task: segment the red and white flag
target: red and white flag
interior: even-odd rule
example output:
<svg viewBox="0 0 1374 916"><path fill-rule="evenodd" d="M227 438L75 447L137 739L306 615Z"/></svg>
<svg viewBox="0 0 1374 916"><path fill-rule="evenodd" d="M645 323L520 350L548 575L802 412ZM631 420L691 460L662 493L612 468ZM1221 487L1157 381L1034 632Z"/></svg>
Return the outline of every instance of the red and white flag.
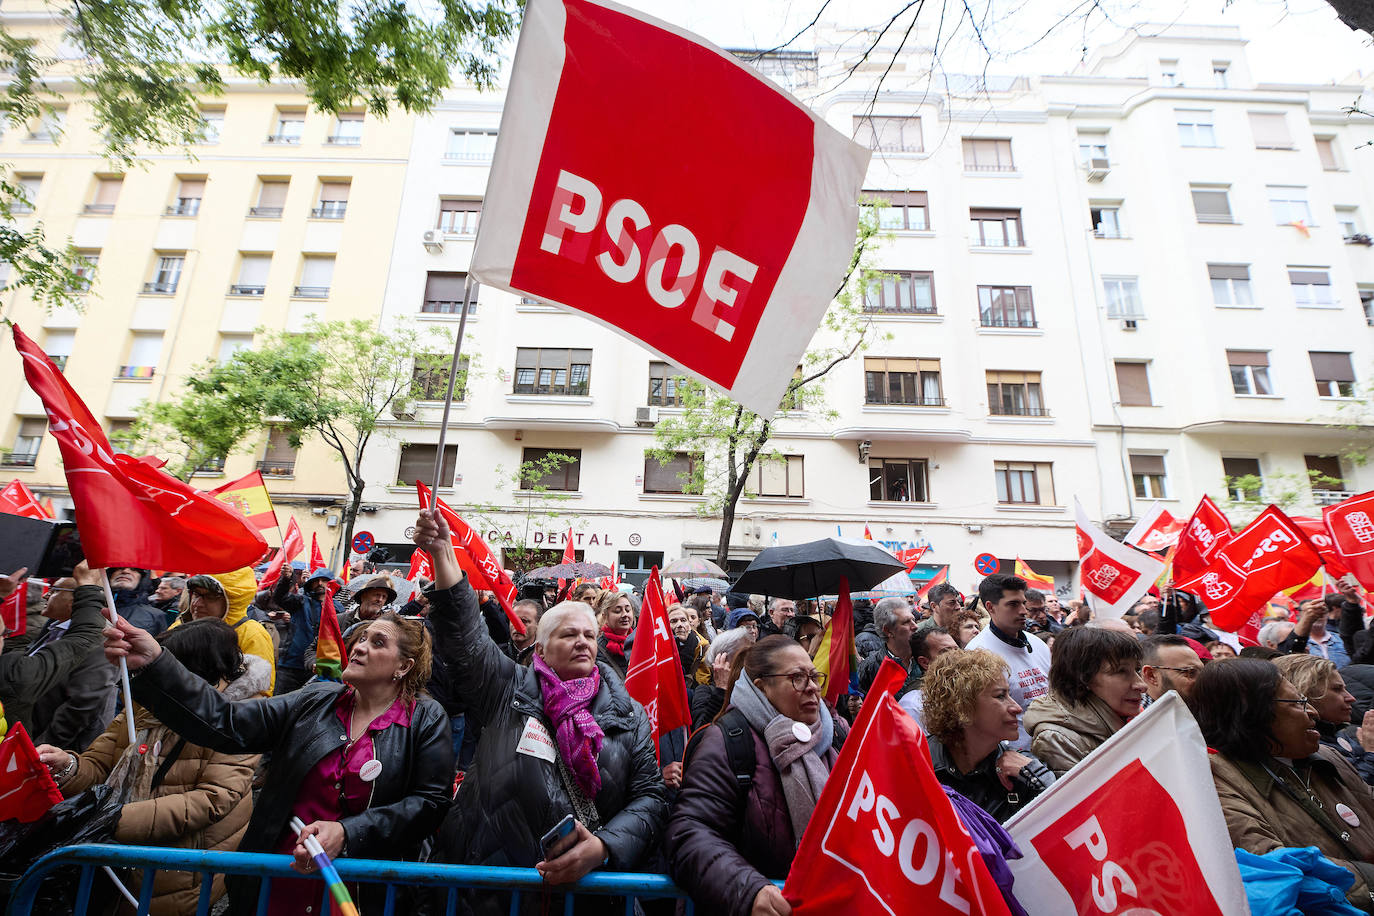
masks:
<svg viewBox="0 0 1374 916"><path fill-rule="evenodd" d="M1248 624L1276 593L1309 580L1321 566L1321 557L1299 528L1277 507L1270 505L1252 522L1216 551L1210 567L1186 580L1178 580L1175 587L1199 595L1209 610L1212 624L1223 629L1234 631Z"/></svg>
<svg viewBox="0 0 1374 916"><path fill-rule="evenodd" d="M1225 514L1204 494L1179 537L1173 559L1172 577L1175 583L1195 577L1207 569L1218 551L1235 536L1232 527Z"/></svg>
<svg viewBox="0 0 1374 916"><path fill-rule="evenodd" d="M846 271L854 247L858 198L870 153L727 52L684 30L605 0L529 0L525 13L487 190L483 220L470 270L479 281L580 312L619 331L762 416L773 414Z"/></svg>
<svg viewBox="0 0 1374 916"><path fill-rule="evenodd" d="M53 517L43 506L33 492L21 480L13 479L0 492L0 512L3 512L35 519L44 519Z"/></svg>
<svg viewBox="0 0 1374 916"><path fill-rule="evenodd" d="M881 667L857 721L846 739L801 839L783 890L795 916L893 916L918 913L931 916L1008 916L1009 909L978 850L933 771L925 736L913 718L899 707L892 694L907 676L898 664L888 659Z"/></svg>
<svg viewBox="0 0 1374 916"><path fill-rule="evenodd" d="M1091 523L1079 501L1075 499L1080 581L1083 590L1088 595L1094 609L1100 616L1119 618L1149 589L1165 566L1159 559L1120 543Z"/></svg>
<svg viewBox="0 0 1374 916"><path fill-rule="evenodd" d="M457 560L475 590L484 590L493 592L516 633L523 636L526 632L524 624L514 612L514 602L517 596L517 588L482 538L440 498L433 501L449 526ZM428 487L417 479L416 484L420 508L429 508L433 494Z"/></svg>
<svg viewBox="0 0 1374 916"><path fill-rule="evenodd" d="M1163 551L1176 544L1185 525L1185 521L1175 518L1156 501L1143 513L1137 522L1124 538L1124 543L1147 551L1156 552Z"/></svg>
<svg viewBox="0 0 1374 916"><path fill-rule="evenodd" d="M318 569L327 568L320 548L318 542L317 534L312 532L311 548L310 553L310 567L312 572Z"/></svg>
<svg viewBox="0 0 1374 916"><path fill-rule="evenodd" d="M1129 723L1005 824L1025 856L1008 862L1014 877L1014 894L1030 916L1166 914L1197 916L1247 916L1249 909L1230 838L1211 779L1205 744L1194 720L1178 696L1171 691Z"/></svg>
<svg viewBox="0 0 1374 916"><path fill-rule="evenodd" d="M929 547L921 547L911 548L900 550L895 553L896 558L905 565L908 574L912 571L928 548Z"/></svg>
<svg viewBox="0 0 1374 916"><path fill-rule="evenodd" d="M1335 505L1323 508L1323 520L1332 543L1332 548L1340 561L1366 589L1374 590L1374 490L1351 497Z"/></svg>
<svg viewBox="0 0 1374 916"><path fill-rule="evenodd" d="M22 723L14 722L0 745L0 821L13 819L23 823L30 823L37 820L63 798L46 766L41 763L35 748Z"/></svg>
<svg viewBox="0 0 1374 916"><path fill-rule="evenodd" d="M23 635L27 628L27 603L29 584L27 578L20 581L16 590L0 603L0 624L4 629L2 634L6 637L13 637Z"/></svg>
<svg viewBox="0 0 1374 916"><path fill-rule="evenodd" d="M1336 549L1335 542L1327 526L1324 518L1290 516L1291 521L1304 533L1322 558L1323 565L1333 578L1339 579L1351 573L1350 569L1345 564Z"/></svg>
<svg viewBox="0 0 1374 916"><path fill-rule="evenodd" d="M277 582L286 566L304 551L304 546L302 533L293 515L289 520L281 547L269 563L258 586L260 590L272 588Z"/></svg>
<svg viewBox="0 0 1374 916"><path fill-rule="evenodd" d="M406 579L417 582L420 577L432 581L434 577L432 559L426 551L417 548L410 557L410 564Z"/></svg>
<svg viewBox="0 0 1374 916"><path fill-rule="evenodd" d="M638 621L624 685L627 693L644 707L651 725L656 756L659 736L692 724L684 676L676 642L668 622L666 601L656 565L645 582L643 608Z"/></svg>
<svg viewBox="0 0 1374 916"><path fill-rule="evenodd" d="M218 573L257 563L269 548L261 534L231 507L160 470L161 461L150 457L138 459L115 453L97 421L55 365L17 325L12 329L28 383L43 402L53 437L57 438L86 558L92 568L123 566Z"/></svg>

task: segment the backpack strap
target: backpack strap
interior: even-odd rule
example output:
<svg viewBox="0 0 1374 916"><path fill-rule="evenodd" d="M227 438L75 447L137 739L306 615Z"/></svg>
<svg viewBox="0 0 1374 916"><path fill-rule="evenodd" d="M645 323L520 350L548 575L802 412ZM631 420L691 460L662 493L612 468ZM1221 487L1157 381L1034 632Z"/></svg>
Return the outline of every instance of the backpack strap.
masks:
<svg viewBox="0 0 1374 916"><path fill-rule="evenodd" d="M741 711L731 708L715 720L714 724L719 727L723 735L728 764L742 794L746 796L753 783L753 776L756 760L751 727ZM684 763L688 760L699 743L705 727L694 732L688 743L684 756Z"/></svg>
<svg viewBox="0 0 1374 916"><path fill-rule="evenodd" d="M160 764L151 780L151 791L156 791L162 783L171 767L187 744L187 739L181 737Z"/></svg>

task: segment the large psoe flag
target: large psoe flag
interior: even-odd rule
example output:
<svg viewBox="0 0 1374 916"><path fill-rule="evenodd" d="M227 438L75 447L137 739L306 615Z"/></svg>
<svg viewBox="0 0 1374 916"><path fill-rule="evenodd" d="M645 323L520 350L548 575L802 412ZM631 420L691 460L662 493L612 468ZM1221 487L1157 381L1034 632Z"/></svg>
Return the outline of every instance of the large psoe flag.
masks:
<svg viewBox="0 0 1374 916"><path fill-rule="evenodd" d="M532 0L527 4L470 272L482 282L579 312L618 330L759 414L774 412L849 264L857 225L857 200L870 153L726 52L687 32L612 3L587 0Z"/></svg>

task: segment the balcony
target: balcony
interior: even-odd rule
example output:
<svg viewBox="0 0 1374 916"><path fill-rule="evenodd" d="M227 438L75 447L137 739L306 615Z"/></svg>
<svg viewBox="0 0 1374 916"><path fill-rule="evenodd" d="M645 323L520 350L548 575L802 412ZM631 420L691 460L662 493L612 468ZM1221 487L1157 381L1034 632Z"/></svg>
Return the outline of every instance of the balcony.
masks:
<svg viewBox="0 0 1374 916"><path fill-rule="evenodd" d="M128 380L150 380L155 376L155 366L143 366L123 365L118 371L116 378Z"/></svg>
<svg viewBox="0 0 1374 916"><path fill-rule="evenodd" d="M291 145L299 145L301 141L299 135L276 133L268 135L265 142L270 144Z"/></svg>
<svg viewBox="0 0 1374 916"><path fill-rule="evenodd" d="M512 393L516 395L580 396L587 396L589 392L589 380L562 385L514 384Z"/></svg>
<svg viewBox="0 0 1374 916"><path fill-rule="evenodd" d="M322 201L319 206L312 208L310 213L311 218L320 219L344 219L347 206L347 201Z"/></svg>
<svg viewBox="0 0 1374 916"><path fill-rule="evenodd" d="M201 462L192 472L192 476L213 476L222 474L224 470L226 459L223 457L212 457Z"/></svg>
<svg viewBox="0 0 1374 916"><path fill-rule="evenodd" d="M865 404L873 406L900 406L923 407L946 407L946 400L942 397L936 398L919 396L906 398L898 397L870 397L865 398Z"/></svg>
<svg viewBox="0 0 1374 916"><path fill-rule="evenodd" d="M175 294L177 287L177 281L154 281L143 284L142 289L142 294L153 294L170 295Z"/></svg>
<svg viewBox="0 0 1374 916"><path fill-rule="evenodd" d="M257 297L262 297L265 293L265 285L238 284L230 285L229 292L230 296Z"/></svg>
<svg viewBox="0 0 1374 916"><path fill-rule="evenodd" d="M201 198L179 198L174 204L166 208L165 215L172 216L192 217L197 215L201 202Z"/></svg>
<svg viewBox="0 0 1374 916"><path fill-rule="evenodd" d="M1340 490L1324 490L1314 489L1312 493L1314 501L1318 506L1327 506L1334 505L1343 501L1353 495L1348 492Z"/></svg>
<svg viewBox="0 0 1374 916"><path fill-rule="evenodd" d="M1013 172L1017 170L1013 164L991 164L971 163L965 162L964 169L967 172Z"/></svg>
<svg viewBox="0 0 1374 916"><path fill-rule="evenodd" d="M873 306L866 303L863 308L863 312L870 315L909 316L938 316L938 311L933 305L925 307L902 308Z"/></svg>
<svg viewBox="0 0 1374 916"><path fill-rule="evenodd" d="M997 316L984 314L980 318L981 327L990 328L1031 329L1038 328L1038 324L1034 318Z"/></svg>
<svg viewBox="0 0 1374 916"><path fill-rule="evenodd" d="M326 144L330 145L347 146L358 146L361 142L360 136L336 135L332 135L326 138Z"/></svg>
<svg viewBox="0 0 1374 916"><path fill-rule="evenodd" d="M0 467L11 468L32 468L36 465L37 449L30 451L0 451Z"/></svg>
<svg viewBox="0 0 1374 916"><path fill-rule="evenodd" d="M90 215L111 215L115 210L115 204L93 203L84 204L83 213Z"/></svg>
<svg viewBox="0 0 1374 916"><path fill-rule="evenodd" d="M297 286L293 288L293 298L318 299L324 299L329 297L330 287L304 286Z"/></svg>
<svg viewBox="0 0 1374 916"><path fill-rule="evenodd" d="M290 460L263 460L256 463L257 470L261 472L264 477L289 478L294 476L294 459Z"/></svg>
<svg viewBox="0 0 1374 916"><path fill-rule="evenodd" d="M263 218L280 218L283 213L283 207L271 207L255 206L249 208L248 214L250 217Z"/></svg>
<svg viewBox="0 0 1374 916"><path fill-rule="evenodd" d="M1048 408L1017 405L993 404L989 409L989 416L1050 418L1052 415Z"/></svg>
<svg viewBox="0 0 1374 916"><path fill-rule="evenodd" d="M462 300L431 300L427 299L423 302L421 312L428 314L461 314L463 305ZM469 304L468 315L476 314L476 301L470 301Z"/></svg>

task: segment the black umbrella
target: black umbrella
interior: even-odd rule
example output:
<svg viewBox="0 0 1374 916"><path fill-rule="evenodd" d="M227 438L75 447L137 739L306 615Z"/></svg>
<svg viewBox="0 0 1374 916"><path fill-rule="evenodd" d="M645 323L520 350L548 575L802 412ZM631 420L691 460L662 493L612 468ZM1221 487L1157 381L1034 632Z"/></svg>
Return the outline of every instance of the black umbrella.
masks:
<svg viewBox="0 0 1374 916"><path fill-rule="evenodd" d="M565 563L533 570L526 574L525 578L562 579L573 579L580 578L589 579L606 577L610 575L610 569L602 564L585 562Z"/></svg>
<svg viewBox="0 0 1374 916"><path fill-rule="evenodd" d="M847 579L849 591L863 591L884 581L895 573L905 571L905 565L885 550L868 542L858 543L832 537L804 544L769 548L761 551L733 586L735 592L798 599L839 593L841 577Z"/></svg>

